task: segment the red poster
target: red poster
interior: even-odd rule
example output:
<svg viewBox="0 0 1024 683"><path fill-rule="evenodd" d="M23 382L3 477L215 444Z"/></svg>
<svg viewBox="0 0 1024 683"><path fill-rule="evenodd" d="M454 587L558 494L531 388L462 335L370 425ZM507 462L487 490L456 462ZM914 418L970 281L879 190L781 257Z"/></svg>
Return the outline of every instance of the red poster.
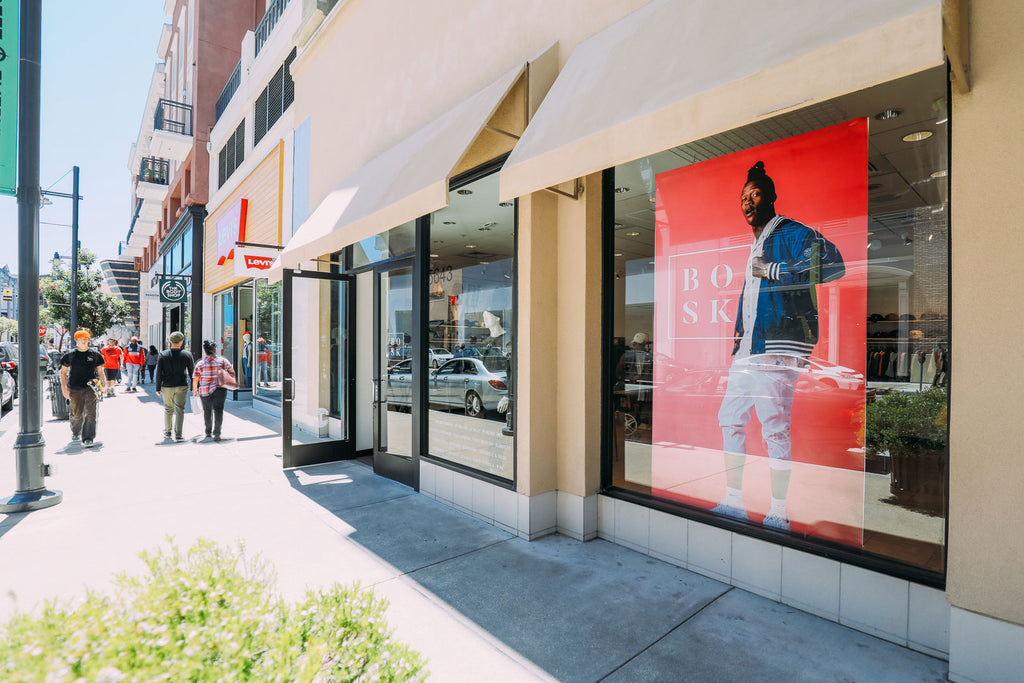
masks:
<svg viewBox="0 0 1024 683"><path fill-rule="evenodd" d="M657 495L771 527L861 546L863 534L863 425L866 353L867 121L860 119L656 175L656 251L652 460L652 488Z"/></svg>

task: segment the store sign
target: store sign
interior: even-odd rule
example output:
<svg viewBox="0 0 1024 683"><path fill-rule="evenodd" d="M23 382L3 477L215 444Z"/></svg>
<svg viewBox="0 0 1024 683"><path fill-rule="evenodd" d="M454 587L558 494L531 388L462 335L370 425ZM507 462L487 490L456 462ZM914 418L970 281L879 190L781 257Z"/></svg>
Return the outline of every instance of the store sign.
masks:
<svg viewBox="0 0 1024 683"><path fill-rule="evenodd" d="M867 217L867 121L861 119L656 174L655 315L653 330L639 330L628 359L647 373L623 374L623 398L648 407L652 426L651 484L654 495L709 510L725 500L727 486L742 491L743 514L756 523L764 519L774 498L785 498L792 531L861 548L864 530L864 448L866 269ZM768 191L747 184L748 172L760 161L775 188L776 202L764 202ZM645 347L643 338L653 331L653 347ZM752 226L762 227L758 240Z"/></svg>
<svg viewBox="0 0 1024 683"><path fill-rule="evenodd" d="M186 280L179 278L161 278L159 289L160 301L163 303L177 304L186 302L188 295L188 288Z"/></svg>
<svg viewBox="0 0 1024 683"><path fill-rule="evenodd" d="M266 273L280 254L280 250L252 247L235 247L234 270L236 276L252 278L266 277Z"/></svg>
<svg viewBox="0 0 1024 683"><path fill-rule="evenodd" d="M141 292L141 297L145 300L156 301L160 301L160 293L158 289L146 289Z"/></svg>
<svg viewBox="0 0 1024 683"><path fill-rule="evenodd" d="M244 242L246 224L248 200L243 198L230 208L224 214L216 223L217 243L217 265L223 265L225 261L234 258L235 242Z"/></svg>
<svg viewBox="0 0 1024 683"><path fill-rule="evenodd" d="M18 134L17 115L18 111L19 51L19 0L0 0L0 194L16 195L17 140Z"/></svg>

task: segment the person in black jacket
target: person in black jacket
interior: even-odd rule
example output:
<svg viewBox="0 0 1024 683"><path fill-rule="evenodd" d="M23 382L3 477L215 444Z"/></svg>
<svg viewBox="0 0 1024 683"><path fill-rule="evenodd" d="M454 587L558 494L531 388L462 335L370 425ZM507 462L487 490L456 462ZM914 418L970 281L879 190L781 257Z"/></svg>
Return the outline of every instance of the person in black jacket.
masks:
<svg viewBox="0 0 1024 683"><path fill-rule="evenodd" d="M165 414L163 435L165 439L171 438L172 418L173 414L174 437L176 441L183 441L184 409L191 377L194 369L194 361L189 351L182 349L185 335L175 330L169 337L171 348L162 352L157 360L156 379L156 393L163 398Z"/></svg>

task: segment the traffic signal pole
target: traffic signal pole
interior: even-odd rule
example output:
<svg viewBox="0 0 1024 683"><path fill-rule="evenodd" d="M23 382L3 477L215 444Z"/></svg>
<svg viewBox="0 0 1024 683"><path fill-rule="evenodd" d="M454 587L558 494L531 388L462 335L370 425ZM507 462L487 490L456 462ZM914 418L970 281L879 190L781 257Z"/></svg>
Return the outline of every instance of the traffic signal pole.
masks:
<svg viewBox="0 0 1024 683"><path fill-rule="evenodd" d="M19 299L19 351L21 367L19 374L19 432L14 446L17 478L16 491L12 496L0 500L0 512L5 513L29 511L52 506L62 502L62 492L46 490L44 480L51 468L43 462L45 442L41 434L42 380L39 365L39 339L35 333L39 325L39 213L41 198L39 175L40 119L41 0L20 0L20 52L19 67L17 188L19 269L18 293Z"/></svg>

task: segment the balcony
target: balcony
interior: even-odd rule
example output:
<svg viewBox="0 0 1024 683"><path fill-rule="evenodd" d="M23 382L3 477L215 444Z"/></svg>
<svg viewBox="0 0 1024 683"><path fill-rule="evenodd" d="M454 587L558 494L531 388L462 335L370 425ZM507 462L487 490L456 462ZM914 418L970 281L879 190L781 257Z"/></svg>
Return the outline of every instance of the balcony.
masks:
<svg viewBox="0 0 1024 683"><path fill-rule="evenodd" d="M215 122L218 121L240 85L241 75L241 60L236 65L232 73L229 77L217 100L215 110Z"/></svg>
<svg viewBox="0 0 1024 683"><path fill-rule="evenodd" d="M267 7L264 15L255 31L255 55L259 55L260 52L287 6L290 0L273 0Z"/></svg>
<svg viewBox="0 0 1024 683"><path fill-rule="evenodd" d="M194 142L193 134L192 107L187 104L176 102L161 98L157 103L154 119L154 132L149 148L153 156L176 161L184 161L191 150Z"/></svg>
<svg viewBox="0 0 1024 683"><path fill-rule="evenodd" d="M144 157L141 162L138 175L138 183L136 189L136 196L142 199L162 203L168 192L169 164L168 160L149 157Z"/></svg>

